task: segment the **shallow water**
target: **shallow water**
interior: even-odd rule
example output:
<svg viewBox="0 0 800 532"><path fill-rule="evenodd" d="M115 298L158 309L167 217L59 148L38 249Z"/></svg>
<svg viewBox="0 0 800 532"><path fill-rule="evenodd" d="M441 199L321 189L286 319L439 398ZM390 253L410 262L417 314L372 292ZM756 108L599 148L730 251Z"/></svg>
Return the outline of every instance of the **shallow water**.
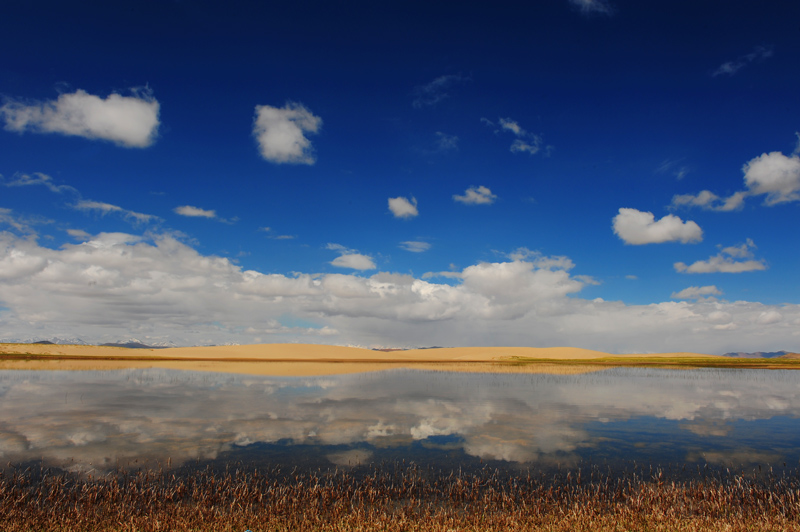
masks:
<svg viewBox="0 0 800 532"><path fill-rule="evenodd" d="M631 463L709 465L740 469L786 463L796 468L800 454L800 372L773 370L677 370L618 368L578 375L456 373L400 369L369 373L315 377L274 377L157 369L106 371L0 371L0 456L4 463L19 464L34 461L68 470L100 473L121 467L202 465L231 463L280 464L312 468L343 467L388 461L403 461L444 468L498 465L516 468L574 467L588 464L613 467Z"/></svg>

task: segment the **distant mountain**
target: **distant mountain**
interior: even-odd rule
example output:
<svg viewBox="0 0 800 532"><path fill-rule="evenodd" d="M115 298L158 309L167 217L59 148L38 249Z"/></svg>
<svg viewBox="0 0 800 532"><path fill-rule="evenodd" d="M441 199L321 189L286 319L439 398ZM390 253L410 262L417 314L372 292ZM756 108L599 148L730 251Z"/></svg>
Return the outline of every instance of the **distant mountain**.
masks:
<svg viewBox="0 0 800 532"><path fill-rule="evenodd" d="M783 356L793 353L786 351L777 351L775 352L753 352L749 353L745 352L736 352L726 353L722 356L730 357L739 358L774 358Z"/></svg>
<svg viewBox="0 0 800 532"><path fill-rule="evenodd" d="M130 338L125 340L121 340L116 342L111 342L100 344L101 346L118 347L133 349L160 349L174 347L176 346L171 342L158 342L151 344L147 344L135 338Z"/></svg>
<svg viewBox="0 0 800 532"><path fill-rule="evenodd" d="M48 345L52 344L65 345L88 345L87 342L75 337L51 337L47 338L37 337L31 338L4 338L0 339L0 343L34 344L41 344Z"/></svg>
<svg viewBox="0 0 800 532"><path fill-rule="evenodd" d="M103 346L114 347L119 347L133 349L157 349L166 348L163 346L152 346L144 344L140 342L122 342L120 343L104 343L99 345Z"/></svg>

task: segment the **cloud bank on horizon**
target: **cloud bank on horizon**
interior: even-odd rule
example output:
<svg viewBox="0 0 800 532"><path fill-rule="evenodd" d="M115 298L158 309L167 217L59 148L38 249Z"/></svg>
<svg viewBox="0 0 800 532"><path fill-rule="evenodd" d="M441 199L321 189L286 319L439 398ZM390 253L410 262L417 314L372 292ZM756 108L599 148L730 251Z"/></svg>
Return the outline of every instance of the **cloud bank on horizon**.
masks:
<svg viewBox="0 0 800 532"><path fill-rule="evenodd" d="M144 4L118 35L95 30L115 26L124 14L112 5L92 12L45 0L0 20L0 36L10 49L34 29L46 39L21 47L0 74L0 341L75 337L95 343L129 338L182 345L295 341L376 346L475 345L577 346L614 352L800 350L800 241L796 228L800 204L800 103L799 44L789 8L766 7L757 14L732 5L728 22L718 24L713 10L619 2L580 0L497 9L466 6L456 17L445 7L411 2L389 15L387 8L336 10L320 1L314 18L289 5L271 9L246 3L175 5ZM125 37L152 35L138 47L124 46ZM752 36L742 37L737 21L755 23ZM66 40L62 18L83 39ZM262 32L263 20L282 20L281 26ZM79 58L91 53L96 64L88 70ZM55 15L51 20L39 16L44 5ZM417 37L412 43L401 37L411 28ZM535 62L525 50L540 50Z"/></svg>

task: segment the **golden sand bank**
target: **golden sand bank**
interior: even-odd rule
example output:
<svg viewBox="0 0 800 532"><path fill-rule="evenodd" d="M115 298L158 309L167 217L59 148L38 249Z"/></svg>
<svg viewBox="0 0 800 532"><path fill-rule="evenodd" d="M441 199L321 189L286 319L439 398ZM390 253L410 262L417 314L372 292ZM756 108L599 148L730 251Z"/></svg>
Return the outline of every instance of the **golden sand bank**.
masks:
<svg viewBox="0 0 800 532"><path fill-rule="evenodd" d="M579 348L481 347L443 348L383 351L362 348L311 344L270 344L171 348L167 349L131 349L122 347L43 344L0 344L0 369L75 370L104 370L153 367L188 370L283 376L323 375L364 372L400 368L471 372L575 374L601 370L608 366L608 361L622 358L617 355ZM692 353L670 353L657 355L628 355L635 357L700 358L708 356Z"/></svg>
<svg viewBox="0 0 800 532"><path fill-rule="evenodd" d="M415 349L390 351L379 351L365 348L309 344L266 344L169 348L165 349L131 349L122 347L43 344L0 344L0 354L34 355L67 358L138 359L173 359L231 361L308 362L360 362L364 363L417 362L439 363L450 362L494 362L519 358L558 360L588 360L620 356L641 357L706 357L711 355L692 353L677 353L614 355L599 351L568 347L535 348L531 347L470 347Z"/></svg>

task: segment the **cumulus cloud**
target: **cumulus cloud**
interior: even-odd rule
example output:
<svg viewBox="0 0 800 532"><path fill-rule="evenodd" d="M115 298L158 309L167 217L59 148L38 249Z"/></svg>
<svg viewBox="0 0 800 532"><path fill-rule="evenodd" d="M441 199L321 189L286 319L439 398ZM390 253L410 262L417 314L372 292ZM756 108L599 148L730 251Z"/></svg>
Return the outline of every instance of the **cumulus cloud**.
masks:
<svg viewBox="0 0 800 532"><path fill-rule="evenodd" d="M329 243L325 248L340 253L340 256L333 260L330 264L337 267L361 270L367 270L376 269L376 266L371 257L359 253L355 250L349 249L339 244Z"/></svg>
<svg viewBox="0 0 800 532"><path fill-rule="evenodd" d="M747 162L743 167L745 185L749 188L748 195L765 195L764 204L770 206L782 203L800 200L800 157L796 154L787 156L780 152L763 153L762 155Z"/></svg>
<svg viewBox="0 0 800 532"><path fill-rule="evenodd" d="M144 148L149 146L156 140L159 123L159 115L160 105L149 89L132 89L132 96L124 96L114 93L105 98L90 94L82 90L67 94L61 94L56 101L39 102L35 101L30 102L8 99L0 109L0 114L5 122L5 130L18 132L53 133L110 141L120 146L132 148Z"/></svg>
<svg viewBox="0 0 800 532"><path fill-rule="evenodd" d="M180 215L190 217L194 217L215 218L217 213L213 210L207 210L192 206L186 205L184 206L175 207L174 212Z"/></svg>
<svg viewBox="0 0 800 532"><path fill-rule="evenodd" d="M443 75L426 84L415 87L413 91L414 99L412 103L413 107L420 108L434 106L449 97L449 90L454 86L467 80L459 74L455 75Z"/></svg>
<svg viewBox="0 0 800 532"><path fill-rule="evenodd" d="M613 218L613 229L615 234L627 244L638 245L655 243L676 242L689 243L702 241L702 230L694 221L683 222L679 217L672 215L667 215L657 221L652 213L629 208L620 208L618 215Z"/></svg>
<svg viewBox="0 0 800 532"><path fill-rule="evenodd" d="M399 244L401 248L407 251L418 253L425 252L431 248L431 244L427 242L419 241L406 241Z"/></svg>
<svg viewBox="0 0 800 532"><path fill-rule="evenodd" d="M362 254L352 253L341 255L332 261L331 264L338 267L360 270L368 270L375 269L376 266L371 257Z"/></svg>
<svg viewBox="0 0 800 532"><path fill-rule="evenodd" d="M306 134L314 134L318 132L322 124L322 119L314 114L301 104L292 102L288 102L281 108L264 105L256 106L253 131L262 156L265 160L275 163L302 164L313 165L316 159L311 142L306 138Z"/></svg>
<svg viewBox="0 0 800 532"><path fill-rule="evenodd" d="M613 12L611 7L606 0L569 0L571 4L580 10L584 14L592 14L596 13L609 15Z"/></svg>
<svg viewBox="0 0 800 532"><path fill-rule="evenodd" d="M74 205L74 209L85 211L94 211L99 212L102 216L112 213L118 214L127 220L137 223L147 223L160 220L157 216L137 212L125 209L121 207L107 203L87 200L82 200Z"/></svg>
<svg viewBox="0 0 800 532"><path fill-rule="evenodd" d="M480 121L489 126L495 128L495 133L504 132L509 132L517 137L512 143L510 150L513 153L528 153L532 155L538 153L542 148L543 141L541 136L530 133L520 126L516 121L509 118L499 118L497 124L483 117ZM553 149L553 146L546 146L546 152L548 156Z"/></svg>
<svg viewBox="0 0 800 532"><path fill-rule="evenodd" d="M714 285L700 287L696 286L688 287L678 292L673 292L670 298L677 299L698 299L711 296L717 296L722 295L722 292Z"/></svg>
<svg viewBox="0 0 800 532"><path fill-rule="evenodd" d="M413 196L410 200L405 197L388 198L388 206L393 215L397 218L410 218L418 216L417 201Z"/></svg>
<svg viewBox="0 0 800 532"><path fill-rule="evenodd" d="M722 75L732 76L748 65L756 61L763 61L773 55L773 46L756 46L753 51L747 54L743 55L732 61L728 61L719 66L711 75L715 77Z"/></svg>
<svg viewBox="0 0 800 532"><path fill-rule="evenodd" d="M742 168L746 190L736 192L726 198L722 198L710 191L704 190L697 194L675 195L671 204L672 208L683 207L698 207L709 210L718 211L732 211L742 207L746 198L752 196L764 196L764 205L769 206L800 200L800 156L797 150L788 156L778 151L763 154L745 163Z"/></svg>
<svg viewBox="0 0 800 532"><path fill-rule="evenodd" d="M467 189L463 195L452 195L455 201L470 205L485 204L492 204L497 198L496 194L492 194L490 189L484 186L472 186Z"/></svg>
<svg viewBox="0 0 800 532"><path fill-rule="evenodd" d="M247 270L225 258L201 254L172 235L149 233L143 236L120 233L101 233L81 242L52 249L39 245L35 239L0 232L0 302L6 308L0 317L0 339L63 336L77 336L92 342L114 341L133 336L167 338L181 345L219 344L227 342L252 343L260 331L271 330L270 342L317 341L325 336L299 329L284 330L267 322L289 314L338 332L336 343L372 345L566 345L618 352L648 352L654 350L720 353L747 350L779 350L796 341L796 327L800 320L800 305L767 305L742 301L727 303L708 298L641 305L577 297L587 282L572 274L572 260L521 251L513 259L480 263L445 273L446 281L382 272L373 275L297 273L286 275ZM358 254L341 246L333 246L338 255ZM774 311L782 316L775 322Z"/></svg>
<svg viewBox="0 0 800 532"><path fill-rule="evenodd" d="M738 246L734 246L722 248L719 254L711 257L707 260L698 261L688 266L682 262L678 262L674 264L675 270L681 273L738 273L763 270L767 269L766 263L763 259L755 260L752 250L756 247L752 240L748 239L746 242Z"/></svg>

